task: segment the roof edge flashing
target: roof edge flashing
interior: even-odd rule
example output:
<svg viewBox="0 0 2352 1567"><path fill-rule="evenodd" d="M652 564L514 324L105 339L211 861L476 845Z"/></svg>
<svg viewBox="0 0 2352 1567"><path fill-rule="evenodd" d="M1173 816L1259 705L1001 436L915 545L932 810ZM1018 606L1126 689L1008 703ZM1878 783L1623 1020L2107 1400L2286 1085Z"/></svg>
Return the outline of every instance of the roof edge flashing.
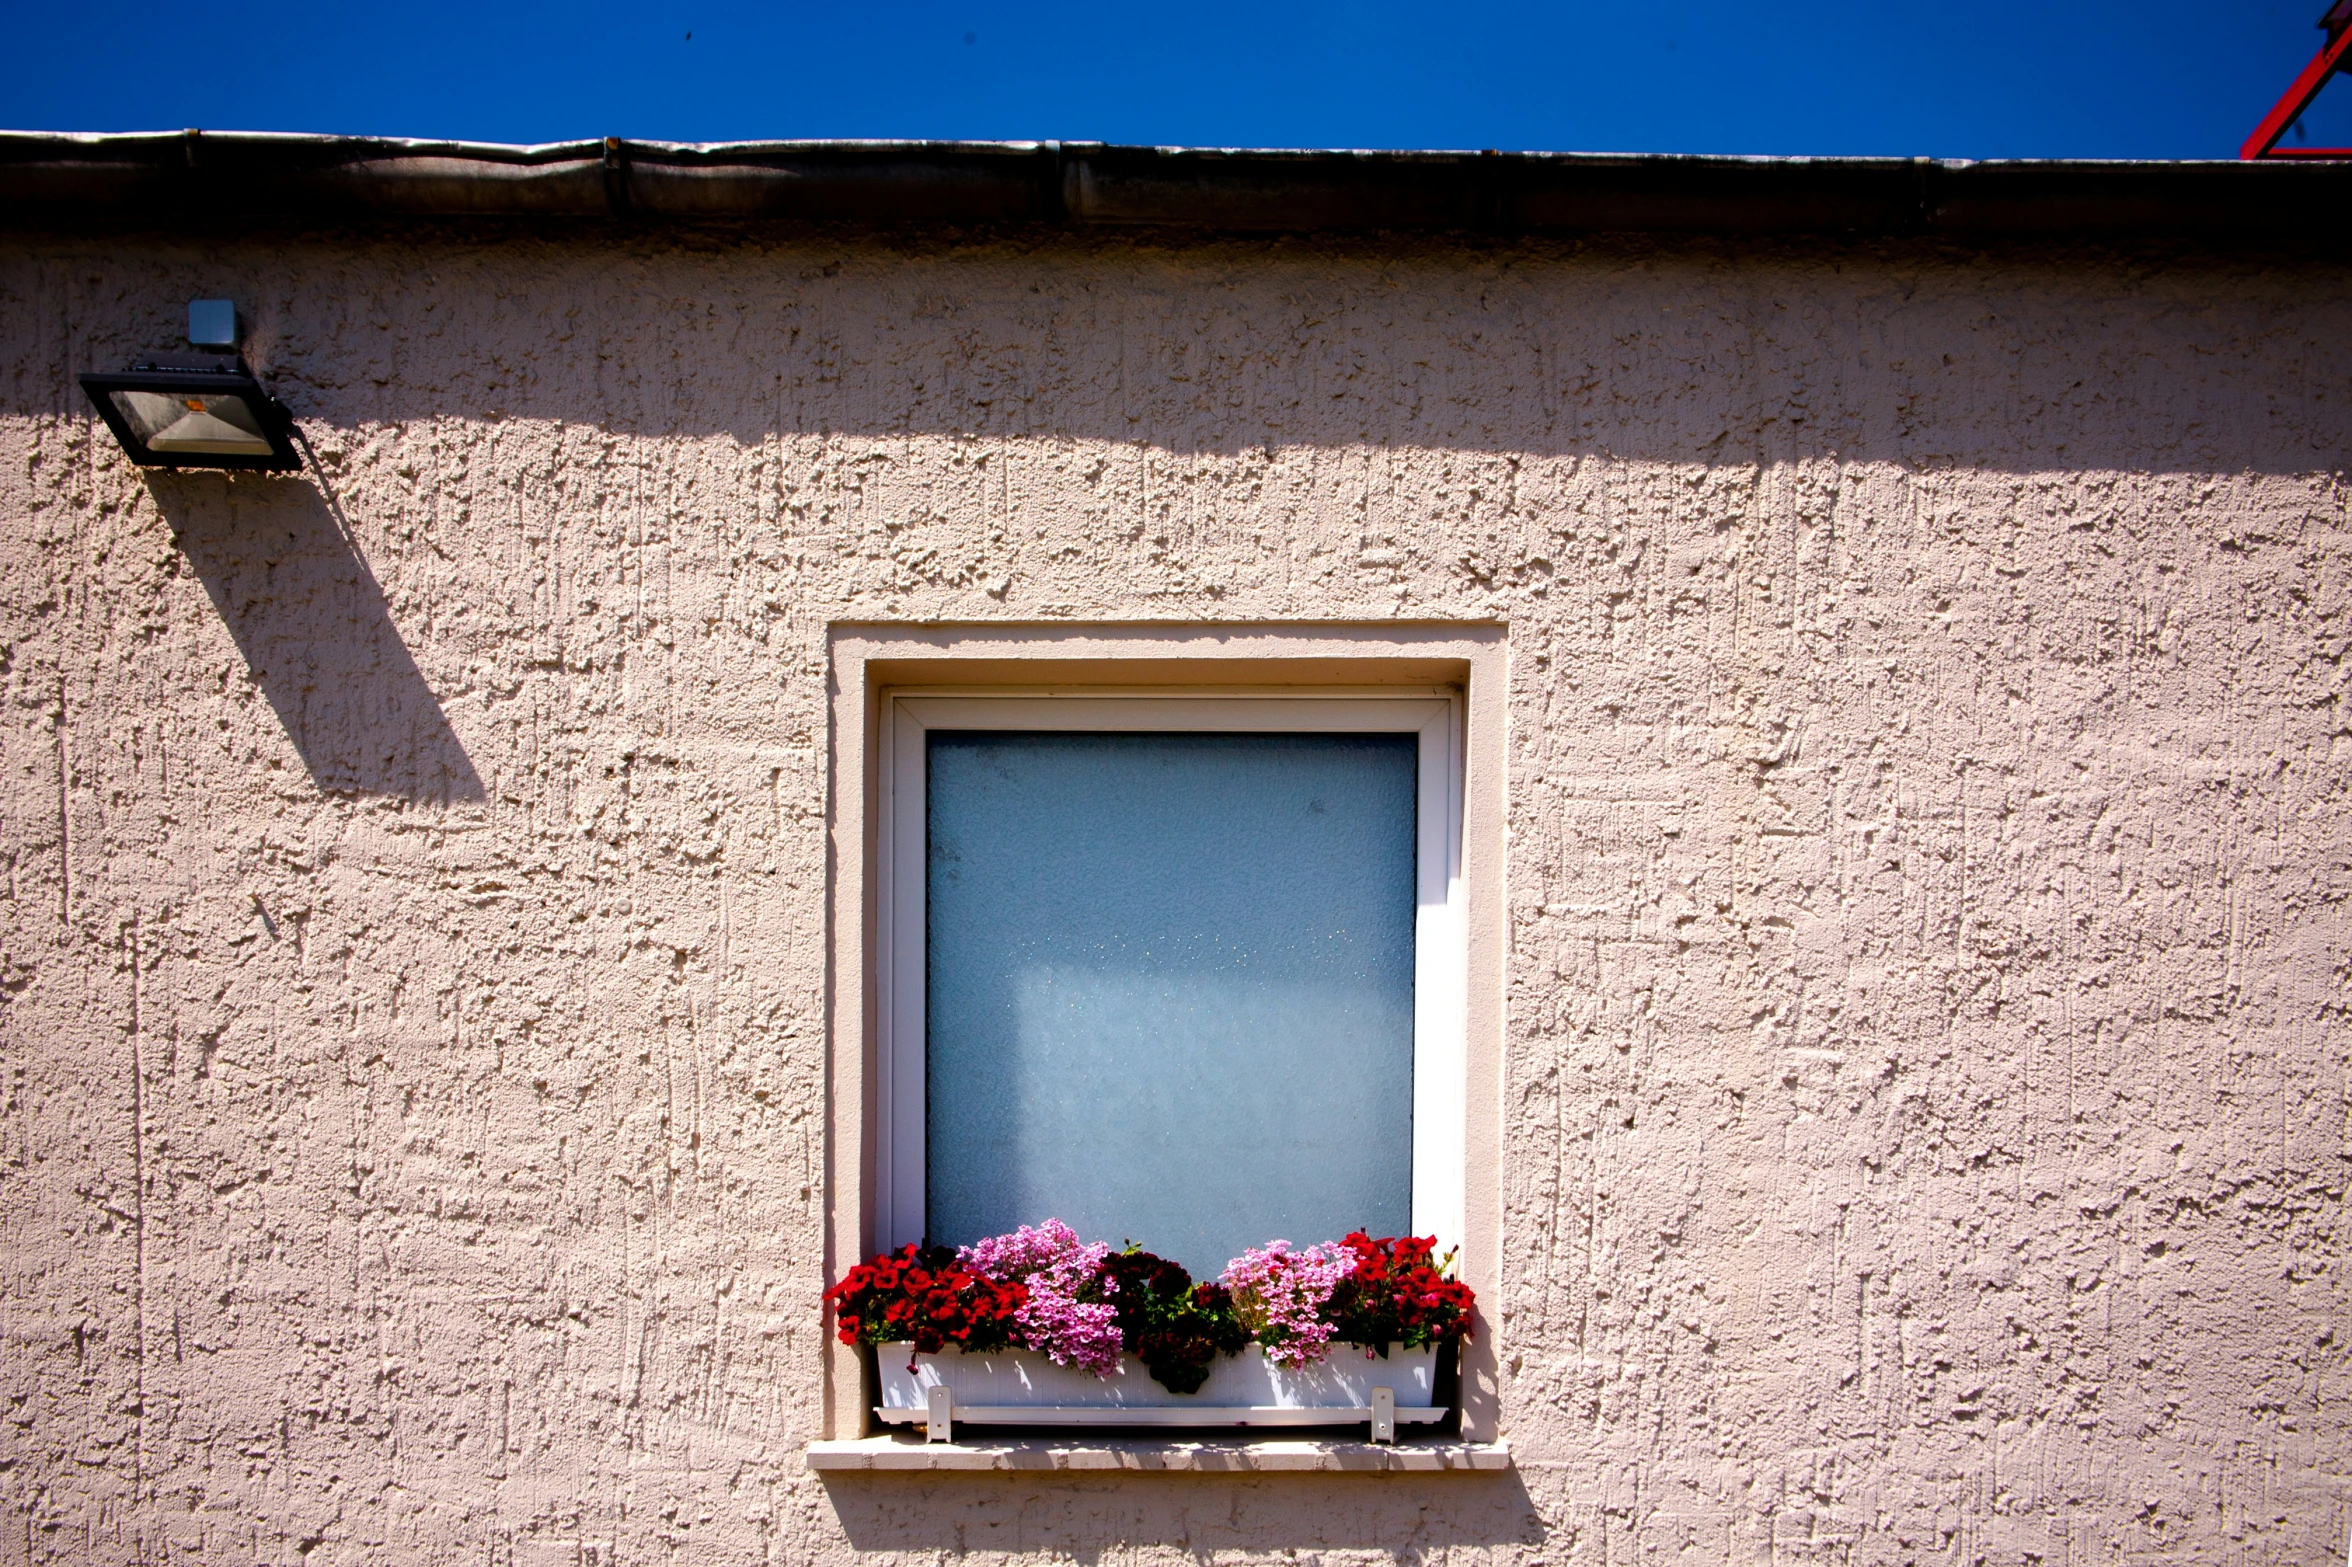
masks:
<svg viewBox="0 0 2352 1567"><path fill-rule="evenodd" d="M309 221L452 218L854 223L899 227L1029 224L1248 233L1497 233L1535 236L1627 232L1739 235L1941 235L1965 239L2191 237L2240 243L2341 235L2352 223L2352 162L2015 160L1149 147L1080 142L816 141L678 143L609 138L524 145L258 132L0 133L0 224L92 220L178 224L213 217L269 216Z"/></svg>

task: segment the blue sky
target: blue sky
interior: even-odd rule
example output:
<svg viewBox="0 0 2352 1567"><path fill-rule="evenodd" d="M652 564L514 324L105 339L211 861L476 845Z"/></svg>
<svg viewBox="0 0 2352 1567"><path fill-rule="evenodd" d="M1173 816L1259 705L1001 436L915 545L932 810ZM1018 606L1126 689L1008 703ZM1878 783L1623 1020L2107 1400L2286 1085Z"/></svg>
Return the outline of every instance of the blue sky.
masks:
<svg viewBox="0 0 2352 1567"><path fill-rule="evenodd" d="M1947 156L2227 157L2323 40L2314 23L2325 0L1989 0L1979 4L1721 3L1192 4L916 3L887 7L787 4L459 4L420 0L406 5L180 6L28 5L13 22L0 125L21 130L269 129L532 141L611 135L674 140L852 137L1071 139L1156 143ZM2339 76L2310 119L2312 141L2352 142L2352 82Z"/></svg>

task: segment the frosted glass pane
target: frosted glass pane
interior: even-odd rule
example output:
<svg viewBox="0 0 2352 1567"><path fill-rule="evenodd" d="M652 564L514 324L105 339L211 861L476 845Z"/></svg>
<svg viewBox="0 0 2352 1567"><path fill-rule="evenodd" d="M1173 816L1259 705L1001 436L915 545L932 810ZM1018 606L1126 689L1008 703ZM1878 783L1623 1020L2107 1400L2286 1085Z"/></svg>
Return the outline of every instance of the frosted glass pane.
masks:
<svg viewBox="0 0 2352 1567"><path fill-rule="evenodd" d="M1359 1228L1402 1233L1410 1215L1416 742L1412 735L931 732L928 756L927 1219L932 1238L957 1244L1057 1215L1091 1239L1134 1239L1208 1277L1248 1246L1279 1236L1303 1245Z"/></svg>

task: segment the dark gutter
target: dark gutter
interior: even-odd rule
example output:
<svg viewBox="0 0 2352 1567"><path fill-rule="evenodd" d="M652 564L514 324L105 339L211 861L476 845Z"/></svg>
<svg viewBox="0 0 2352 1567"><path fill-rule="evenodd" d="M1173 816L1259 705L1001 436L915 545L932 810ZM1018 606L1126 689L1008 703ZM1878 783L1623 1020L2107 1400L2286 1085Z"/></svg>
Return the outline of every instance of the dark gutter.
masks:
<svg viewBox="0 0 2352 1567"><path fill-rule="evenodd" d="M883 226L1047 225L1082 229L1132 227L1241 233L1473 232L1539 235L1633 232L1735 235L1930 235L1961 239L2186 237L2239 242L2343 235L2352 225L2352 163L1989 161L1180 149L1068 143L790 142L697 145L610 140L529 146L196 131L107 137L0 132L0 226L100 220L167 226L223 219L560 219L634 222L843 222Z"/></svg>

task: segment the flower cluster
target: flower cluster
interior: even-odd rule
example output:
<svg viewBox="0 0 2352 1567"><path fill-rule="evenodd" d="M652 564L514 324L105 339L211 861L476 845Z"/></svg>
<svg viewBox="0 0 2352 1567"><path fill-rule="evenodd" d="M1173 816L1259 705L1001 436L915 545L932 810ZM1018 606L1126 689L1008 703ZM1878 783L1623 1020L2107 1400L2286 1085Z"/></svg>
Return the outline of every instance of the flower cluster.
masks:
<svg viewBox="0 0 2352 1567"><path fill-rule="evenodd" d="M1353 1267L1333 1290L1328 1313L1336 1339L1369 1347L1385 1358L1390 1343L1409 1349L1468 1338L1475 1297L1467 1286L1448 1276L1455 1253L1433 1262L1434 1237L1396 1237L1375 1239L1358 1230L1344 1237L1340 1245L1353 1255Z"/></svg>
<svg viewBox="0 0 2352 1567"><path fill-rule="evenodd" d="M1042 1224L984 1240L959 1250L959 1258L967 1267L995 1281L1024 1288L1028 1297L1018 1314L1021 1341L1057 1362L1106 1377L1117 1372L1123 1343L1115 1306L1107 1302L1118 1286L1103 1270L1110 1249L1104 1244L1084 1244L1064 1222L1049 1218Z"/></svg>
<svg viewBox="0 0 2352 1567"><path fill-rule="evenodd" d="M824 1297L836 1310L841 1341L853 1344L911 1343L917 1351L1035 1349L1061 1364L1109 1377L1127 1355L1176 1394L1198 1392L1218 1357L1238 1354L1254 1341L1273 1363L1296 1370L1322 1360L1332 1342L1356 1344L1384 1356L1392 1343L1412 1350L1467 1338L1476 1301L1469 1288L1449 1276L1453 1253L1436 1259L1434 1238L1349 1236L1298 1251L1279 1239L1232 1260L1216 1282L1195 1282L1181 1265L1134 1247L1115 1253L1105 1245L1084 1243L1066 1223L1050 1219L960 1249L909 1245L856 1267Z"/></svg>
<svg viewBox="0 0 2352 1567"><path fill-rule="evenodd" d="M1106 1260L1106 1274L1115 1286L1118 1322L1126 1352L1135 1355L1153 1377L1175 1394L1198 1392L1217 1356L1238 1354L1250 1340L1235 1312L1230 1292L1217 1283L1194 1283L1183 1266L1132 1246Z"/></svg>
<svg viewBox="0 0 2352 1567"><path fill-rule="evenodd" d="M1028 1292L1019 1282L999 1282L971 1269L946 1247L907 1245L851 1269L845 1278L825 1293L825 1300L835 1308L840 1340L845 1344L911 1342L918 1352L937 1353L947 1347L983 1352L1010 1348Z"/></svg>
<svg viewBox="0 0 2352 1567"><path fill-rule="evenodd" d="M1287 1241L1278 1239L1230 1261L1219 1282L1231 1291L1236 1312L1275 1364L1296 1368L1320 1361L1336 1329L1323 1313L1337 1286L1354 1267L1355 1257L1343 1247L1325 1244L1294 1252Z"/></svg>

